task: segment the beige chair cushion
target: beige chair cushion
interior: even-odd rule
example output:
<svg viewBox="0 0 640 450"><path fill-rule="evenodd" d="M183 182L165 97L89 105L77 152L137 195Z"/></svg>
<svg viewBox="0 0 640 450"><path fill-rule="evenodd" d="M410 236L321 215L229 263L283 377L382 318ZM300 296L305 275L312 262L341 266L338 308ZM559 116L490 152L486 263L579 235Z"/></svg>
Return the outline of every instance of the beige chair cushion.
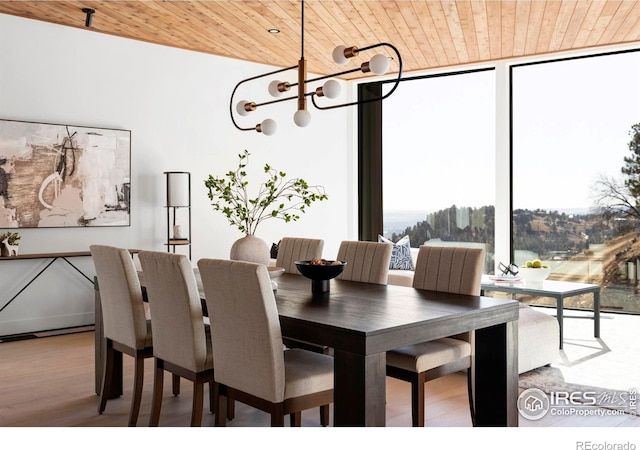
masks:
<svg viewBox="0 0 640 450"><path fill-rule="evenodd" d="M295 265L295 261L300 260L309 260L322 257L322 253L324 241L320 239L314 239L290 237L283 237L280 242L275 266L284 268L286 273L300 274Z"/></svg>
<svg viewBox="0 0 640 450"><path fill-rule="evenodd" d="M286 398L333 386L333 360L328 355L312 354L298 349L283 351L282 338L276 303L266 266L247 262L209 259L201 259L198 264L204 287L207 306L211 319L212 336L214 343L214 358L216 362L215 380L220 383L274 403L282 402Z"/></svg>
<svg viewBox="0 0 640 450"><path fill-rule="evenodd" d="M324 391L333 389L334 366L332 358L322 354L300 349L290 349L284 352L285 370L285 389L284 398L287 399Z"/></svg>
<svg viewBox="0 0 640 450"><path fill-rule="evenodd" d="M343 241L340 246L338 251L337 260L348 262L343 271L337 278L338 279L379 284L386 284L393 245L388 243L363 241Z"/></svg>
<svg viewBox="0 0 640 450"><path fill-rule="evenodd" d="M91 245L90 249L96 272L100 289L101 303L105 337L133 348L142 349L152 345L151 325L147 318L140 285L137 274L131 255L128 250L104 245Z"/></svg>
<svg viewBox="0 0 640 450"><path fill-rule="evenodd" d="M387 353L387 364L392 366L419 373L447 364L453 361L471 356L471 345L467 342L459 339L449 338L443 338L436 340L412 345L399 348Z"/></svg>
<svg viewBox="0 0 640 450"><path fill-rule="evenodd" d="M206 335L201 302L193 269L188 258L184 255L161 252L142 251L139 255L145 281L153 326L154 356L194 372L200 372L213 368L213 354L210 340Z"/></svg>
<svg viewBox="0 0 640 450"><path fill-rule="evenodd" d="M414 270L406 270L390 269L388 276L387 284L391 285L411 287L413 286Z"/></svg>

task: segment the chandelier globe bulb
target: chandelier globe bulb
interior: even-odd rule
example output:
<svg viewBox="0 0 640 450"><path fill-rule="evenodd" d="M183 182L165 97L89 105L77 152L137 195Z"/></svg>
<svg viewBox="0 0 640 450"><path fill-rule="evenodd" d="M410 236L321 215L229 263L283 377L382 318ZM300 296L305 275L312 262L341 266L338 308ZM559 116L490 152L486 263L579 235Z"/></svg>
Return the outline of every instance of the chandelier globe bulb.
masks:
<svg viewBox="0 0 640 450"><path fill-rule="evenodd" d="M309 112L306 110L302 109L295 111L294 117L294 121L296 125L300 127L304 127L308 126L311 120L311 116Z"/></svg>
<svg viewBox="0 0 640 450"><path fill-rule="evenodd" d="M241 116L246 116L250 113L245 109L245 105L250 102L244 100L242 100L238 102L236 106L236 112Z"/></svg>
<svg viewBox="0 0 640 450"><path fill-rule="evenodd" d="M390 64L389 60L386 56L381 54L376 54L378 55L373 56L369 62L370 71L377 75L384 75L388 71Z"/></svg>
<svg viewBox="0 0 640 450"><path fill-rule="evenodd" d="M269 136L274 134L277 130L277 123L272 119L265 119L260 125L260 131L265 135Z"/></svg>
<svg viewBox="0 0 640 450"><path fill-rule="evenodd" d="M340 95L341 91L341 86L339 82L335 80L329 80L323 85L322 90L324 96L331 99L336 98Z"/></svg>
<svg viewBox="0 0 640 450"><path fill-rule="evenodd" d="M335 47L332 53L332 56L335 63L341 65L345 65L349 61L347 57L345 57L344 52L346 48L346 46L342 45L338 45L340 46Z"/></svg>
<svg viewBox="0 0 640 450"><path fill-rule="evenodd" d="M275 97L279 97L283 94L281 93L278 87L281 82L280 80L274 80L269 83L268 90L271 96Z"/></svg>

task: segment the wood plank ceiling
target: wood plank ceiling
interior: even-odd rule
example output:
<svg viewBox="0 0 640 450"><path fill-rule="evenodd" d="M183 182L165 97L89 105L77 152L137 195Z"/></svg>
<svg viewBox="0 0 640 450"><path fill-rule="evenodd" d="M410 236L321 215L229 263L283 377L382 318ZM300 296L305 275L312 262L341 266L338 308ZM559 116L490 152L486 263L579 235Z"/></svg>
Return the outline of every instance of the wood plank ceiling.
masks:
<svg viewBox="0 0 640 450"><path fill-rule="evenodd" d="M337 44L364 46L380 42L390 42L398 48L403 58L405 72L515 57L640 41L640 1L570 0L555 1L535 0L379 0L306 0L305 5L304 50L310 73L328 74L343 69L332 62L331 53ZM284 67L296 64L301 52L301 5L299 0L203 1L130 1L122 0L88 1L22 1L0 1L0 13L7 14L174 47ZM86 28L83 8L95 8L91 28ZM268 33L271 28L280 29L280 34ZM361 76L357 73L343 77L348 79ZM392 63L391 70L397 70L397 65Z"/></svg>

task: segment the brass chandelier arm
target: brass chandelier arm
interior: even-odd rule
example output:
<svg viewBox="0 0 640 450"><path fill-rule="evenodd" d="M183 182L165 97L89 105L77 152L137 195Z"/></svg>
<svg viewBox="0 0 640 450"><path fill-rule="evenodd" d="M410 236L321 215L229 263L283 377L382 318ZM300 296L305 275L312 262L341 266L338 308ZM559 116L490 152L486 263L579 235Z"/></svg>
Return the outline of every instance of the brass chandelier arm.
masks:
<svg viewBox="0 0 640 450"><path fill-rule="evenodd" d="M284 98L280 98L275 100L267 101L260 103L254 103L254 107L257 108L259 107L282 102L292 100L298 100L298 95ZM306 97L315 95L315 92L310 92L302 94Z"/></svg>
<svg viewBox="0 0 640 450"><path fill-rule="evenodd" d="M356 72L361 71L361 67L355 67L357 68L349 69L344 71L321 76L311 79L305 80L305 83L310 83L330 78L337 77L348 74Z"/></svg>
<svg viewBox="0 0 640 450"><path fill-rule="evenodd" d="M325 106L321 106L316 103L315 96L314 94L311 98L313 106L317 109L322 110L327 110L373 102L383 100L390 96L397 88L401 79L403 66L401 55L394 45L387 43L378 43L358 50L359 52L383 46L391 48L396 55L399 67L397 77L392 88L384 95L378 98L368 99L369 100L356 101L335 105ZM331 77L332 75L321 77L313 80L309 80L309 82ZM352 70L346 73L359 70L359 67L358 69Z"/></svg>
<svg viewBox="0 0 640 450"><path fill-rule="evenodd" d="M233 124L238 130L245 131L255 131L255 127L245 128L241 127L237 124L235 120L233 111L234 103L234 97L237 90L242 84L258 79L297 68L297 65L284 68L245 79L238 82L234 88L230 97L229 107L229 111L231 119ZM287 100L291 98L286 99L278 100L279 101Z"/></svg>
<svg viewBox="0 0 640 450"><path fill-rule="evenodd" d="M336 105L324 106L318 105L316 101L316 92L304 93L304 97L311 96L312 103L315 108L321 110L327 110L383 100L390 96L395 90L399 84L402 74L403 65L401 56L396 47L388 43L378 43L359 49L358 53L368 50L384 46L389 48L395 53L399 67L397 77L392 88L384 95L378 98L361 101L355 101ZM234 100L234 96L238 88L243 84L254 80L290 70L297 69L299 65L295 65L242 80L235 86L230 99L230 115L233 123L236 128L242 131L254 131L256 127L242 128L236 123L233 112ZM343 75L360 71L361 67L351 69L310 79L304 81L305 85L314 82ZM265 102L253 104L256 107L292 100L299 100L299 96L291 96ZM289 86L298 86L300 83L290 83Z"/></svg>
<svg viewBox="0 0 640 450"><path fill-rule="evenodd" d="M358 72L366 74L370 72L379 75L385 74L389 68L389 58L382 54L377 54L368 61L361 63L359 67L313 78L307 80L307 63L304 56L304 0L301 0L301 33L300 58L297 65L287 67L245 79L237 83L231 94L229 105L229 112L233 124L239 131L257 131L271 136L277 129L276 122L269 118L254 126L245 128L238 125L235 118L234 113L244 116L260 107L292 100L297 100L297 107L293 119L296 125L303 128L310 123L311 117L307 109L307 97L311 95L311 100L314 107L319 110L327 110L345 107L383 100L392 94L398 86L402 75L403 65L401 55L396 47L388 43L378 43L361 48L340 46L336 47L333 52L334 61L338 64L346 64L349 59L365 51L381 47L387 47L395 53L398 64L398 70L397 77L392 88L385 94L378 98L326 106L316 104L316 97L336 98L340 92L340 85L334 80L328 81L321 86L310 92L306 92L307 84ZM293 83L274 80L269 84L269 93L274 97L279 97L283 93L289 91L293 86L297 87L297 95L258 103L246 100L240 100L236 105L234 98L239 87L245 83L290 70L297 70L297 80Z"/></svg>
<svg viewBox="0 0 640 450"><path fill-rule="evenodd" d="M402 59L396 47L391 44L387 43L378 43L359 49L355 51L354 56L361 52L382 46L386 46L392 49L396 55L399 65L398 80L401 76L402 72ZM360 71L363 69L361 67L357 67L343 71L321 76L306 80L305 79L305 83L309 83L319 81L330 78L337 77L348 74Z"/></svg>

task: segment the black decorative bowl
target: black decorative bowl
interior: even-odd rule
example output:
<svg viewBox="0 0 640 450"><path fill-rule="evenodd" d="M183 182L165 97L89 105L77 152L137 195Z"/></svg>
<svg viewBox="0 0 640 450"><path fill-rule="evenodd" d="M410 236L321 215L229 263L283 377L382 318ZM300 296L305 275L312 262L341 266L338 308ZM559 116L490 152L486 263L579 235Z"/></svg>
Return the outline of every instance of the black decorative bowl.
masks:
<svg viewBox="0 0 640 450"><path fill-rule="evenodd" d="M299 272L304 276L312 280L312 293L328 293L330 289L330 279L334 278L342 273L347 263L340 261L331 261L323 260L323 264L311 264L311 260L306 260L304 261L295 261L295 264Z"/></svg>

